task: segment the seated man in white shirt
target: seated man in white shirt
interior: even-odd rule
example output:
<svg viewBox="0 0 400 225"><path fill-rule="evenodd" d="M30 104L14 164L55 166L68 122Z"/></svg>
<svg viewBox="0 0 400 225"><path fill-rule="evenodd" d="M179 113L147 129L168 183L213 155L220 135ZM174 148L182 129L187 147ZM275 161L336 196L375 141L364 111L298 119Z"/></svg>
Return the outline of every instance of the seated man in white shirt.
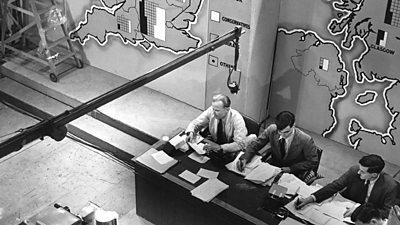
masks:
<svg viewBox="0 0 400 225"><path fill-rule="evenodd" d="M243 117L239 112L231 108L231 102L228 96L218 94L213 97L212 106L207 109L189 124L185 132L187 136L187 143L196 140L196 135L205 128L209 129L210 136L208 138L210 141L205 144L204 149L211 158L221 159L224 164L234 160L238 152L243 151L246 147L246 141L247 131Z"/></svg>

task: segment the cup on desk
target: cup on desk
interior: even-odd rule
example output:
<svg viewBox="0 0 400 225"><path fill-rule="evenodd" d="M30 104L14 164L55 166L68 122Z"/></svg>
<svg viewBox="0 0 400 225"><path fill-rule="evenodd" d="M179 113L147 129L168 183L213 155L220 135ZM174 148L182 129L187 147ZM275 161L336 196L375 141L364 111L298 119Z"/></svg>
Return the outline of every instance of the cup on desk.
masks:
<svg viewBox="0 0 400 225"><path fill-rule="evenodd" d="M171 156L175 150L176 150L174 146L169 143L170 138L168 138L170 137L165 135L163 136L162 136L160 140L161 143L160 148L161 146L160 150L162 150L166 153Z"/></svg>

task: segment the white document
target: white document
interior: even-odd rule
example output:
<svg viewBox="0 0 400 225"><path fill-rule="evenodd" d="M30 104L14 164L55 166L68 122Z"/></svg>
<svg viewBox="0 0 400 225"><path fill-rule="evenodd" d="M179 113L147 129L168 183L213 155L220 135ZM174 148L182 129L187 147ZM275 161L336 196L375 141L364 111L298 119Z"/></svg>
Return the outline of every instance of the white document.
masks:
<svg viewBox="0 0 400 225"><path fill-rule="evenodd" d="M344 216L343 216L347 209L348 208L352 208L354 205L354 203L350 202L330 201L326 202L325 202L320 206L319 210L327 215L328 215L341 221L345 220L344 219Z"/></svg>
<svg viewBox="0 0 400 225"><path fill-rule="evenodd" d="M197 175L202 177L210 179L215 178L217 178L219 174L219 172L217 172L201 168L200 168L198 172L197 171Z"/></svg>
<svg viewBox="0 0 400 225"><path fill-rule="evenodd" d="M187 170L183 171L180 175L179 173L179 177L180 177L193 184L195 184L197 181L201 179L202 178L197 175Z"/></svg>
<svg viewBox="0 0 400 225"><path fill-rule="evenodd" d="M245 152L240 152L235 159L235 160L225 165L226 168L231 171L243 176L245 176L248 174L256 167L261 163L261 156L255 155L250 162L246 164L245 169L244 167L243 171L239 171L237 168L237 162L239 159L244 153Z"/></svg>
<svg viewBox="0 0 400 225"><path fill-rule="evenodd" d="M203 155L207 152L204 149L204 143L187 143L191 146L189 147L192 147L198 154Z"/></svg>
<svg viewBox="0 0 400 225"><path fill-rule="evenodd" d="M162 164L166 164L173 161L174 159L168 155L163 151L158 151L150 155L159 163Z"/></svg>
<svg viewBox="0 0 400 225"><path fill-rule="evenodd" d="M304 224L298 221L291 218L292 217L287 217L287 218L283 220L278 224L281 225L304 225Z"/></svg>
<svg viewBox="0 0 400 225"><path fill-rule="evenodd" d="M210 158L204 155L200 155L195 152L194 152L192 153L191 153L188 157L202 164L206 163Z"/></svg>
<svg viewBox="0 0 400 225"><path fill-rule="evenodd" d="M288 190L286 194L290 195L294 195L295 194L299 191L302 186L306 186L306 184L294 175L293 174L285 173L284 172L278 182L278 184L287 188L288 188Z"/></svg>
<svg viewBox="0 0 400 225"><path fill-rule="evenodd" d="M170 144L174 146L177 149L181 148L186 142L186 135L181 135L179 134L173 137L173 138L169 140Z"/></svg>
<svg viewBox="0 0 400 225"><path fill-rule="evenodd" d="M318 210L316 209L312 209L307 212L305 216L310 219L310 221L316 224L318 224L323 225L327 223L331 218L330 216L326 215Z"/></svg>
<svg viewBox="0 0 400 225"><path fill-rule="evenodd" d="M212 179L209 179L191 191L191 194L205 202L209 202L210 201L220 193L229 187L229 186L216 178Z"/></svg>
<svg viewBox="0 0 400 225"><path fill-rule="evenodd" d="M247 175L246 174L245 179L259 183L263 183L279 174L281 170L280 168L273 166L267 163L261 163L255 168Z"/></svg>
<svg viewBox="0 0 400 225"><path fill-rule="evenodd" d="M299 190L298 193L300 196L304 197L304 198L309 196L321 188L322 188L322 186L318 184L309 186L305 184L303 185L301 185Z"/></svg>

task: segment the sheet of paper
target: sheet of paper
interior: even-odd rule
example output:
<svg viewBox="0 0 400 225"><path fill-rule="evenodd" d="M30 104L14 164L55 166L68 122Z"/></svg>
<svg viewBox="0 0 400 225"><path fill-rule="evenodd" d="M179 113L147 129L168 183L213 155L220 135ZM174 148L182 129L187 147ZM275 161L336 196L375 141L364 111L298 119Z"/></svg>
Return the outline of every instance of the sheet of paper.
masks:
<svg viewBox="0 0 400 225"><path fill-rule="evenodd" d="M186 170L184 171L180 174L179 173L179 177L180 177L193 184L194 184L202 178L197 175L187 170Z"/></svg>
<svg viewBox="0 0 400 225"><path fill-rule="evenodd" d="M278 183L280 185L288 188L287 194L289 195L293 195L297 193L300 189L301 186L307 185L305 183L298 178L292 174L284 173L279 180Z"/></svg>
<svg viewBox="0 0 400 225"><path fill-rule="evenodd" d="M204 147L204 143L188 143L191 148L195 150L198 154L203 155L207 152L203 149Z"/></svg>
<svg viewBox="0 0 400 225"><path fill-rule="evenodd" d="M217 172L201 168L200 168L198 172L197 171L197 175L202 177L210 179L215 178L217 178L219 174L219 172Z"/></svg>
<svg viewBox="0 0 400 225"><path fill-rule="evenodd" d="M280 225L304 225L304 224L300 222L289 217L285 218L287 219L282 220L279 224Z"/></svg>
<svg viewBox="0 0 400 225"><path fill-rule="evenodd" d="M170 144L174 146L177 150L178 149L186 143L186 135L184 134L179 134L173 137L173 138L169 140Z"/></svg>
<svg viewBox="0 0 400 225"><path fill-rule="evenodd" d="M319 224L323 225L327 223L327 222L332 218L316 209L314 209L309 211L308 211L305 216L311 220L309 221L316 223L314 224Z"/></svg>
<svg viewBox="0 0 400 225"><path fill-rule="evenodd" d="M350 208L354 206L354 203L350 202L330 201L329 202L325 202L320 206L319 211L320 211L325 214L337 219L341 221L343 221L344 217L343 216L347 209L347 207Z"/></svg>
<svg viewBox="0 0 400 225"><path fill-rule="evenodd" d="M261 163L255 168L247 175L246 174L245 179L253 181L262 183L277 175L281 170L280 168L273 166L267 163Z"/></svg>
<svg viewBox="0 0 400 225"><path fill-rule="evenodd" d="M183 145L178 148L180 151L185 152L189 150L190 149L189 145L185 142Z"/></svg>
<svg viewBox="0 0 400 225"><path fill-rule="evenodd" d="M192 153L191 153L188 157L202 164L206 163L210 158L204 155L200 155L195 152L194 152Z"/></svg>
<svg viewBox="0 0 400 225"><path fill-rule="evenodd" d="M210 201L220 193L229 187L229 186L216 178L212 179L209 179L191 191L191 194L205 202L209 202Z"/></svg>
<svg viewBox="0 0 400 225"><path fill-rule="evenodd" d="M338 220L334 218L332 218L324 225L347 225L349 224L342 221ZM350 224L355 224L351 221L350 219Z"/></svg>
<svg viewBox="0 0 400 225"><path fill-rule="evenodd" d="M166 164L172 162L174 159L168 155L163 151L158 151L150 155L159 163L162 164Z"/></svg>
<svg viewBox="0 0 400 225"><path fill-rule="evenodd" d="M298 193L299 195L303 197L307 197L309 196L321 188L322 188L322 186L318 184L309 186L305 184L303 185L301 185L299 190Z"/></svg>
<svg viewBox="0 0 400 225"><path fill-rule="evenodd" d="M136 158L135 160L156 171L161 174L164 173L170 168L174 165L178 163L179 162L175 159L171 159L173 160L169 162L164 164L159 163L152 155L158 152L160 152L159 151L153 148L150 148L150 149L141 155Z"/></svg>
<svg viewBox="0 0 400 225"><path fill-rule="evenodd" d="M235 160L225 165L226 168L231 171L243 176L245 176L251 172L251 170L252 170L261 163L261 156L256 155L253 158L249 163L248 162L242 172L237 169L237 162L239 159L244 153L245 152L240 152L235 159Z"/></svg>

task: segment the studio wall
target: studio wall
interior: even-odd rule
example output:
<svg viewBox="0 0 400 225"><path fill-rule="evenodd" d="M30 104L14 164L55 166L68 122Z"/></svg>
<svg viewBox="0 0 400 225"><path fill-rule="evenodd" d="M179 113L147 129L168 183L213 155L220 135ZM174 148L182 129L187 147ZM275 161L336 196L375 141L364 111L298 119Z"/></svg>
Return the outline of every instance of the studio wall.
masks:
<svg viewBox="0 0 400 225"><path fill-rule="evenodd" d="M394 5L393 1L378 1L370 0L346 2L341 1L305 0L282 0L281 4L275 60L272 78L272 85L270 99L270 112L273 117L281 110L290 110L296 114L298 126L367 153L373 153L381 155L388 161L400 165L399 141L400 137L398 117L400 108L399 72L400 32L400 10Z"/></svg>
<svg viewBox="0 0 400 225"><path fill-rule="evenodd" d="M166 1L162 0L100 1L84 1L73 0L68 1L72 17L75 25L70 34L72 39L82 44L82 48L88 64L131 80L173 60L180 56L233 29L237 26L243 26L244 33L240 40L240 45L238 65L240 72L234 71L231 77L231 81L240 82L240 90L234 94L227 88L227 81L229 70L234 63L235 46L224 46L217 50L201 57L170 73L146 85L151 88L200 109L206 109L211 103L211 96L217 93L224 93L232 98L234 108L259 122L267 117L267 104L278 20L279 16L279 1L271 0L266 1L256 0L222 0L218 1L200 0L185 1L181 0L174 0Z"/></svg>

